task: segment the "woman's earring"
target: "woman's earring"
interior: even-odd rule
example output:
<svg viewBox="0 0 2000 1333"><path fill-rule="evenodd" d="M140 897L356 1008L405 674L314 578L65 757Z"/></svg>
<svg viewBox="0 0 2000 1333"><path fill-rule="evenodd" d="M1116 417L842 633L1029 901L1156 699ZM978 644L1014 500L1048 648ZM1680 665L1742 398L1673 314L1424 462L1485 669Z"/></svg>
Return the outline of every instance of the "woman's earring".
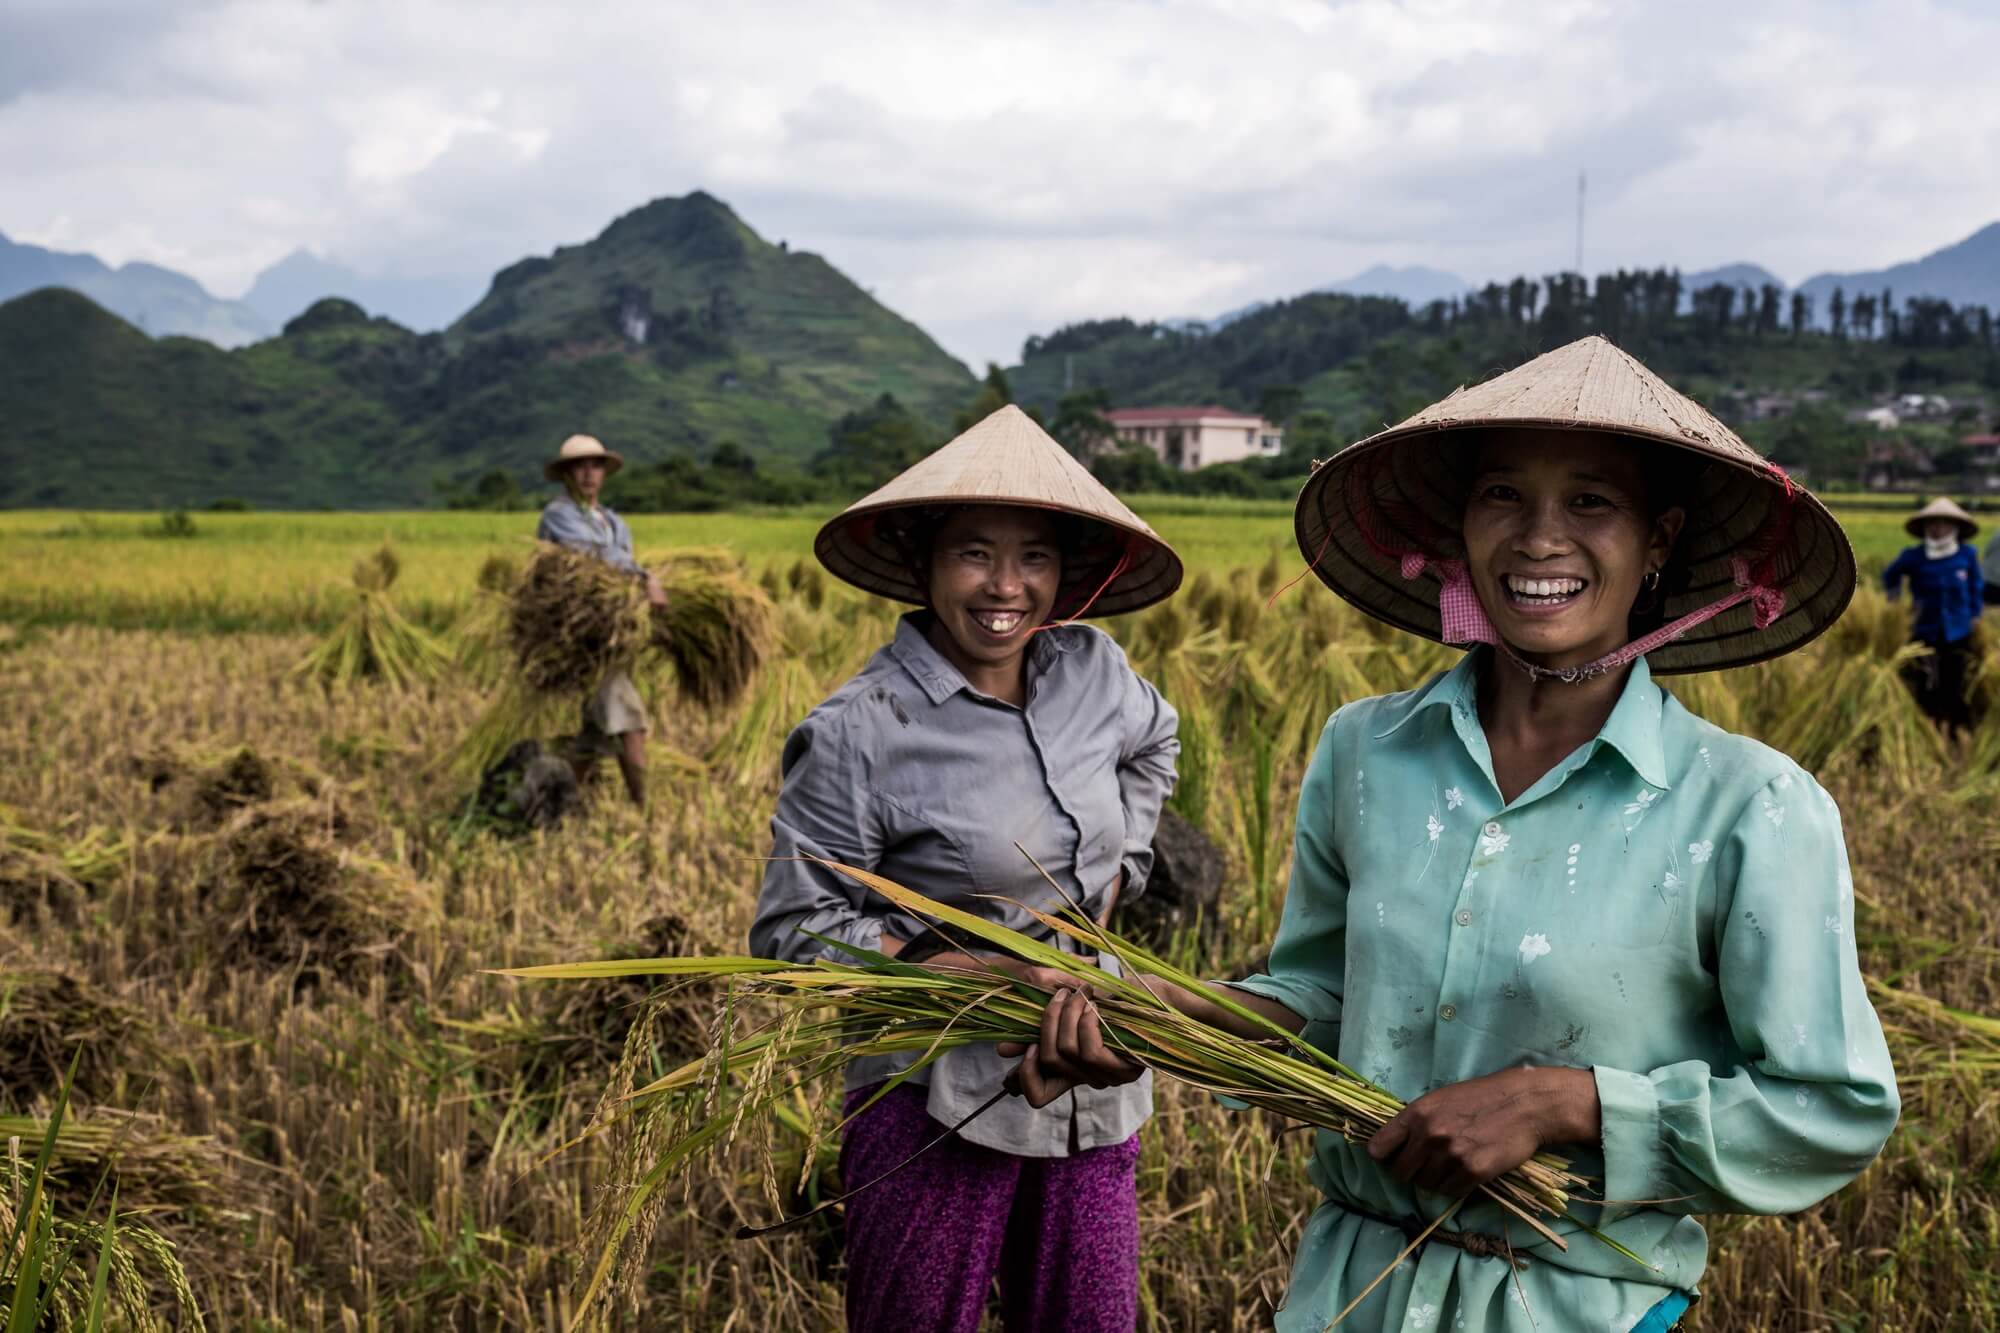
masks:
<svg viewBox="0 0 2000 1333"><path fill-rule="evenodd" d="M1658 609L1659 600L1660 571L1656 569L1647 572L1641 579L1641 596L1634 604L1633 615L1649 615Z"/></svg>

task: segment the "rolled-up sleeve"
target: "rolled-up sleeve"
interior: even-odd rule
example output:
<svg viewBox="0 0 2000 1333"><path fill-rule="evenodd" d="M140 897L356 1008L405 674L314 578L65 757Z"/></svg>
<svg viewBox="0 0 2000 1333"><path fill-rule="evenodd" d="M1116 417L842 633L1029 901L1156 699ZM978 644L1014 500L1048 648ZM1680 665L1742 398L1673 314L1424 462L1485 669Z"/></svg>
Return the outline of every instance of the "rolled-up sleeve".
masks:
<svg viewBox="0 0 2000 1333"><path fill-rule="evenodd" d="M1296 815L1292 869L1280 924L1265 973L1231 984L1280 1003L1306 1020L1301 1037L1321 1050L1337 1056L1344 989L1346 917L1350 883L1335 838L1336 761L1334 752L1338 713L1323 730L1301 789Z"/></svg>
<svg viewBox="0 0 2000 1333"><path fill-rule="evenodd" d="M790 734L782 756L783 784L772 822L772 860L767 864L750 933L750 946L756 955L807 963L829 951L815 935L868 950L879 948L885 913L865 910L868 889L803 858L815 857L873 870L880 858L884 835L850 728L841 719L811 716Z"/></svg>
<svg viewBox="0 0 2000 1333"><path fill-rule="evenodd" d="M1897 1122L1900 1104L1886 1040L1866 990L1855 946L1852 884L1837 810L1829 797L1801 771L1781 775L1758 790L1717 852L1719 941L1715 968L1726 1022L1742 1060L1725 1069L1692 1059L1645 1071L1594 1069L1600 1099L1608 1222L1636 1209L1619 1201L1650 1200L1649 1206L1675 1212L1786 1213L1806 1208L1848 1183L1874 1159Z"/></svg>
<svg viewBox="0 0 2000 1333"><path fill-rule="evenodd" d="M1120 899L1127 901L1143 893L1153 865L1152 845L1162 807L1174 789L1177 775L1176 762L1180 747L1178 739L1178 714L1155 687L1121 663L1126 693L1122 710L1126 739L1118 770L1125 833L1121 857L1122 883Z"/></svg>

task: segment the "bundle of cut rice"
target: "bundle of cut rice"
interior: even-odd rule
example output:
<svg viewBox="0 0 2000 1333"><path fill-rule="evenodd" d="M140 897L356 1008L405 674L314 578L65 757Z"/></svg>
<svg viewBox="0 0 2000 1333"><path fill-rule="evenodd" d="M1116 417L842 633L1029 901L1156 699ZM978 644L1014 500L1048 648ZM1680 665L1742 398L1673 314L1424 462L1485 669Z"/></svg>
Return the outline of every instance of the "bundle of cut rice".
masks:
<svg viewBox="0 0 2000 1333"><path fill-rule="evenodd" d="M713 562L676 560L657 575L667 594L667 606L652 614L650 646L673 665L677 689L683 699L706 708L721 708L736 701L770 653L775 639L776 608L766 592L736 569Z"/></svg>
<svg viewBox="0 0 2000 1333"><path fill-rule="evenodd" d="M450 655L436 640L398 613L387 592L400 571L400 561L387 541L375 553L356 562L352 576L357 592L355 605L328 636L294 667L293 675L316 678L329 687L343 686L356 679L378 679L400 688L435 678L450 661Z"/></svg>
<svg viewBox="0 0 2000 1333"><path fill-rule="evenodd" d="M642 582L588 554L548 544L541 545L511 589L507 632L521 680L535 693L577 695L593 689L608 671L628 666L645 642L645 596Z"/></svg>
<svg viewBox="0 0 2000 1333"><path fill-rule="evenodd" d="M640 1270L656 1194L698 1155L725 1145L751 1115L777 1112L803 1082L835 1075L857 1055L908 1053L924 1068L948 1050L979 1043L1036 1041L1050 992L1000 973L903 965L885 955L865 955L858 964L821 959L809 966L746 957L662 958L508 969L506 976L578 979L628 976L729 979L733 993L706 1055L628 1094L622 1112L637 1128L591 1234L603 1247L577 1316L614 1280L621 1287ZM1081 958L941 903L866 871L824 862L908 912L1040 966L1058 970L1094 987L1107 1044L1160 1073L1362 1142L1402 1109L1401 1101L1298 1037L1079 912L1037 916L1047 928L1119 959L1125 975L1114 977ZM1544 1220L1566 1214L1572 1193L1585 1182L1560 1158L1543 1152L1478 1191L1559 1248L1567 1244ZM1269 1034L1254 1041L1203 1023L1162 1002L1140 980L1152 976L1198 992ZM751 997L775 1002L781 1017L748 1036L730 1031L731 1019ZM1610 1247L1640 1262L1616 1242L1598 1235Z"/></svg>

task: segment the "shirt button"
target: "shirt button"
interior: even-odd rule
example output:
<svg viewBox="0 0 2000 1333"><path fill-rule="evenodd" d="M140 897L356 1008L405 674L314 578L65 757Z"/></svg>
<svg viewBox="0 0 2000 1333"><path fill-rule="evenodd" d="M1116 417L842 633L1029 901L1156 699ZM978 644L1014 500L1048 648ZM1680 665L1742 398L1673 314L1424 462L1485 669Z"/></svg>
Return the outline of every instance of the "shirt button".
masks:
<svg viewBox="0 0 2000 1333"><path fill-rule="evenodd" d="M1470 926L1472 919L1471 911L1462 909L1456 913L1456 920L1458 925L1463 926Z"/></svg>
<svg viewBox="0 0 2000 1333"><path fill-rule="evenodd" d="M1441 1006L1438 1011L1439 1017L1445 1021L1451 1021L1455 1019L1457 1011L1455 1005L1448 1003Z"/></svg>
<svg viewBox="0 0 2000 1333"><path fill-rule="evenodd" d="M1484 827L1484 833L1490 837L1499 835L1501 832L1501 826L1496 822L1488 822Z"/></svg>

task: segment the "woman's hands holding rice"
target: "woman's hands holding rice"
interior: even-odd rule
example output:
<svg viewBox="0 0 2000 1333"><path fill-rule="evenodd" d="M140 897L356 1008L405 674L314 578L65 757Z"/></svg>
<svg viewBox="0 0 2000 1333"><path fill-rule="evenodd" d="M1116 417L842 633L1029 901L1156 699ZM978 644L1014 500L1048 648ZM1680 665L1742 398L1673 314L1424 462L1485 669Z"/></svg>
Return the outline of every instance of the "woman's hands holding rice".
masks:
<svg viewBox="0 0 2000 1333"><path fill-rule="evenodd" d="M1442 1195L1460 1198L1552 1145L1597 1141L1601 1133L1600 1109L1594 1076L1589 1069L1516 1067L1440 1088L1417 1099L1384 1125L1367 1144L1369 1155L1398 1179Z"/></svg>
<svg viewBox="0 0 2000 1333"><path fill-rule="evenodd" d="M1092 995L1076 986L1075 979L1048 969L1033 969L1059 979L1058 986L1044 1011L1039 1041L1032 1044L1001 1042L997 1049L1002 1056L1024 1056L1015 1073L1020 1093L1036 1108L1044 1107L1078 1085L1103 1088L1134 1082L1145 1072L1143 1066L1117 1052L1105 1042ZM1047 984L1029 976L1030 984ZM1168 984L1154 981L1155 988Z"/></svg>

